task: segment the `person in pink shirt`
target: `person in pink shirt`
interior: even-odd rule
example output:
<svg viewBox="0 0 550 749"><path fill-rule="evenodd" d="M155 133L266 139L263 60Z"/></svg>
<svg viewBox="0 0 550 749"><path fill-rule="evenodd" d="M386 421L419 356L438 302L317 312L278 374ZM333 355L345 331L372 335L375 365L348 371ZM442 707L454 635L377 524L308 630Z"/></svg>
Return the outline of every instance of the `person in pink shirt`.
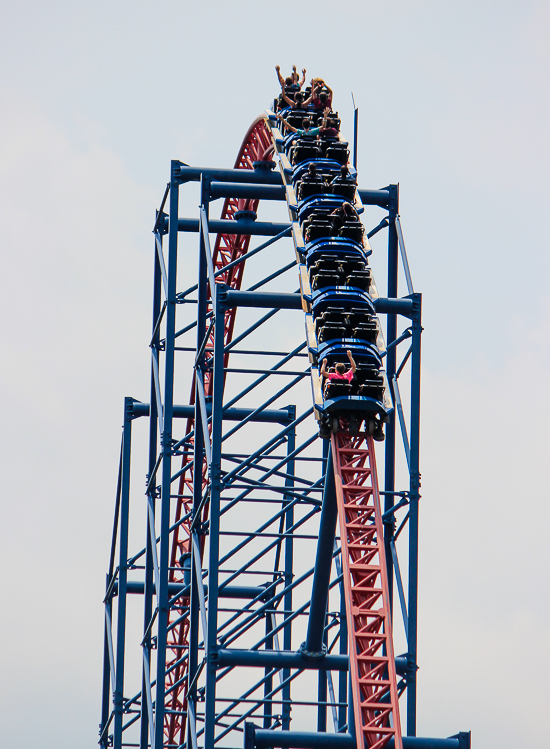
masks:
<svg viewBox="0 0 550 749"><path fill-rule="evenodd" d="M326 372L327 358L323 359L323 360L320 372L321 376L327 381L327 386L330 381L342 381L351 383L356 369L356 364L353 358L350 350L347 350L347 354L351 368L347 369L345 363L336 363L335 368L335 372Z"/></svg>

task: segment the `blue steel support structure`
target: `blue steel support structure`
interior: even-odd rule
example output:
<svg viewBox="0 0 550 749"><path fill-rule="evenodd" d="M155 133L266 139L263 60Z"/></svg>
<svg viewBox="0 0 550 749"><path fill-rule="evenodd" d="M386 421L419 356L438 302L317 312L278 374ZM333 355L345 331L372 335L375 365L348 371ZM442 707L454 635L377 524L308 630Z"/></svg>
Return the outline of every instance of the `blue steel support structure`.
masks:
<svg viewBox="0 0 550 749"><path fill-rule="evenodd" d="M302 297L296 291L294 250L287 238L293 223L257 221L257 200L283 201L287 196L280 173L263 168L195 169L176 161L154 226L154 273L150 403L126 399L112 551L105 600L104 671L100 746L193 749L221 747L357 747L349 682L348 633L333 466L327 443L319 440L309 400L309 373L301 328ZM416 738L420 372L421 340L421 296L414 292L399 217L397 185L380 190L358 190L364 205L387 212L368 237L388 228L388 296L375 300L377 314L387 314L386 368L394 406L384 443L384 541L394 624L402 614L407 650L394 661L407 707L406 749L467 749L469 733L442 739ZM144 597L141 675L134 694L124 682L128 595ZM149 448L145 500L130 491L132 420L143 417L149 420ZM182 256L181 235L198 233L197 284L179 292L178 255ZM256 248L221 260L220 244L211 247L210 234L227 233L236 247L241 237L273 237ZM178 211L179 188L187 182L200 182L199 218L180 218ZM230 273L265 256L276 242L281 262L256 266L256 282L245 291ZM130 504L146 511L145 548L129 557ZM235 200L242 213L220 219L210 219L211 203L220 197ZM408 526L408 572L404 583L398 564L398 538ZM406 366L410 371L410 414L406 419L398 384ZM183 370L192 388L189 404L175 404ZM410 479L407 489L396 486L396 462L403 455ZM295 320L285 338L274 324L281 310ZM404 272L408 295L398 298L398 268ZM234 312L242 307L243 323L234 331ZM399 347L410 339L410 347L398 364ZM168 256L165 263L163 240L167 234ZM269 343L289 339L283 348ZM293 729L309 722L310 731ZM400 319L411 325L400 332ZM187 536L175 542L183 527ZM115 546L120 560L114 568Z"/></svg>

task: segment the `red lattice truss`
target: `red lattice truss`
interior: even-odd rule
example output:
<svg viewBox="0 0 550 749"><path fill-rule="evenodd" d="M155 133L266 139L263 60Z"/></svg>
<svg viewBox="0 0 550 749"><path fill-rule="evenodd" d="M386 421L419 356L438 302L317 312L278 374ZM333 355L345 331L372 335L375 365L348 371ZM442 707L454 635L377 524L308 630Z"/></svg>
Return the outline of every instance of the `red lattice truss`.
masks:
<svg viewBox="0 0 550 749"><path fill-rule="evenodd" d="M166 709L180 713L186 711L187 659L176 665L188 651L188 639L189 621L185 615L189 605L189 599L180 599L178 607L170 611L170 621L182 620L168 632L166 673ZM253 169L253 162L272 160L273 146L270 132L266 125L265 117L259 117L252 125L245 137L235 163L235 169ZM222 270L226 265L248 253L250 235L219 234L214 245L213 256L214 271ZM170 559L170 581L182 583L183 575L173 570L181 554L190 550L189 523L183 523L174 531ZM193 481L193 467L180 478L175 522L190 512L192 505ZM185 741L185 716L168 713L165 717L164 729L165 741L168 745L180 745ZM232 219L237 211L246 210L257 211L258 200L236 199L225 199L221 219ZM237 290L241 289L245 260L218 276L218 280ZM235 321L236 307L226 311L224 323L226 346L232 339ZM204 383L206 395L211 395L213 382L212 374L207 370ZM213 350L213 330L206 351L206 358L211 357ZM194 419L188 419L186 435L194 430ZM190 403L194 403L195 384L193 380ZM207 484L205 463L203 469L203 487ZM182 467L191 460L188 456L184 456ZM190 451L194 445L191 439L187 444ZM205 520L209 511L206 506L204 513ZM226 354L225 366L230 355Z"/></svg>
<svg viewBox="0 0 550 749"><path fill-rule="evenodd" d="M402 749L397 687L389 604L387 570L385 559L383 527L379 497L373 438L362 433L353 435L342 431L332 436L332 452L335 475L341 542L343 576L346 596L346 608L349 636L350 663L356 733L359 748L382 749L394 737L396 749Z"/></svg>

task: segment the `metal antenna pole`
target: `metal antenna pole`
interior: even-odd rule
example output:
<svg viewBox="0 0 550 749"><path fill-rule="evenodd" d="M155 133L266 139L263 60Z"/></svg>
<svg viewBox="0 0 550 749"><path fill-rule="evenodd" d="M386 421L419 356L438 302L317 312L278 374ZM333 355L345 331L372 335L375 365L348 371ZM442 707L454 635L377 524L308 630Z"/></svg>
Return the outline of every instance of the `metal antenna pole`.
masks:
<svg viewBox="0 0 550 749"><path fill-rule="evenodd" d="M357 168L357 162L358 140L358 108L355 104L353 93L351 93L354 110L354 129L353 152L353 165L356 170Z"/></svg>

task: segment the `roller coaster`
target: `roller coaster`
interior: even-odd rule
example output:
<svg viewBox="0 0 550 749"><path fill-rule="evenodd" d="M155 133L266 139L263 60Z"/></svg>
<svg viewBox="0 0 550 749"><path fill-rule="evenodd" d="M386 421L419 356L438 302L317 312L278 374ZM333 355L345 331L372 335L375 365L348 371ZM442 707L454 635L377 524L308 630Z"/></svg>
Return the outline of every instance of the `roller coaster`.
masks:
<svg viewBox="0 0 550 749"><path fill-rule="evenodd" d="M249 127L233 168L197 168L172 160L170 177L154 223L153 301L149 403L126 397L110 559L106 578L104 652L100 746L177 749L262 749L270 747L345 749L470 749L470 732L460 732L443 739L416 736L421 322L421 295L414 291L400 220L398 185L363 190L357 184L356 155L340 133L340 118L314 90L292 100L291 88ZM179 218L180 191L199 183L199 217ZM388 291L381 297L371 268L372 241L381 247L387 233L387 263L377 260ZM260 203L268 209L286 202L288 221L257 220ZM131 464L144 459L145 490L131 488ZM144 517L145 542L133 550L137 510ZM211 218L215 201L223 200L220 218ZM399 554L408 556L406 575L401 574ZM399 297L398 279L404 278L407 294ZM384 466L379 485L376 457Z"/></svg>

